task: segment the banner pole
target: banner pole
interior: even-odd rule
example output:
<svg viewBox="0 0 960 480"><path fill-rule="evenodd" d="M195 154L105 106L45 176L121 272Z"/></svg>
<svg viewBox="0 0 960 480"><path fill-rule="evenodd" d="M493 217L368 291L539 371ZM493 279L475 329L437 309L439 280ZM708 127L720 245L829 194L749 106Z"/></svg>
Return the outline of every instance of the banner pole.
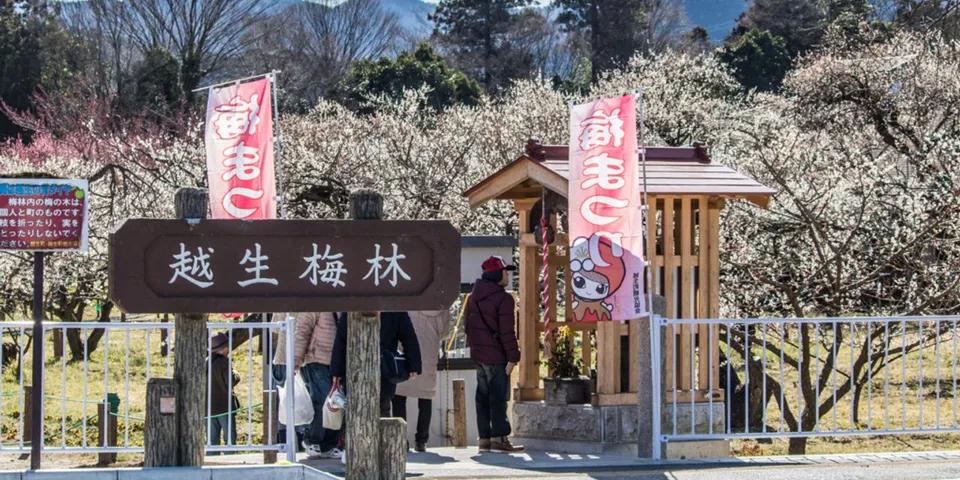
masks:
<svg viewBox="0 0 960 480"><path fill-rule="evenodd" d="M282 72L279 70L273 70L273 71L265 73L244 77L241 78L223 82L194 89L192 92L199 92L205 90L238 83L263 77L267 77L271 75L276 75Z"/></svg>
<svg viewBox="0 0 960 480"><path fill-rule="evenodd" d="M276 200L278 204L278 218L286 218L286 209L284 199L284 183L285 179L284 172L281 160L282 141L279 132L279 125L278 100L276 82L277 84L277 76L281 71L274 71L267 75L271 85L271 101L273 108L273 124L274 160L277 173L277 183Z"/></svg>

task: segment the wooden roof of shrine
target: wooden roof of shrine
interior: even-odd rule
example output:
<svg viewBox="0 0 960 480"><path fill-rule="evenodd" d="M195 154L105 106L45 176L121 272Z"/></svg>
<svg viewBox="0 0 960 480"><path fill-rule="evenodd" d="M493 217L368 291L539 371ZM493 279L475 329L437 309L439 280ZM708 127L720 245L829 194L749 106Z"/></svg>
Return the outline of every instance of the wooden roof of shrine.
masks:
<svg viewBox="0 0 960 480"><path fill-rule="evenodd" d="M646 147L646 183L650 194L663 196L706 195L734 199L745 199L763 208L767 207L770 198L776 191L726 166L711 160L703 146L696 143L693 147ZM542 145L532 140L527 145L526 152L517 159L464 192L472 208L476 208L491 200L502 199L514 200L540 197L544 187L566 198L569 174L568 145Z"/></svg>

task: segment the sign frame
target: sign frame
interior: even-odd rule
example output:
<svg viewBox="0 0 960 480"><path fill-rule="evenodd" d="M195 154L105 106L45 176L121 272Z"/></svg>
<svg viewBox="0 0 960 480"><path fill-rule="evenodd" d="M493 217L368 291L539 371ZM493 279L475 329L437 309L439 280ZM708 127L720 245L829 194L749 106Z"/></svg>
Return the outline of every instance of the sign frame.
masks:
<svg viewBox="0 0 960 480"><path fill-rule="evenodd" d="M109 236L109 297L124 313L219 313L223 312L404 311L433 310L449 307L458 296L460 288L460 234L448 221L315 220L263 220L249 221L227 220L127 219ZM421 258L404 259L402 267L428 275L426 280L414 280L414 284L404 284L408 290L390 296L387 287L360 286L351 291L349 283L339 290L328 285L310 287L308 279L298 278L300 284L284 289L284 285L301 275L303 268L290 269L292 261L308 267L303 249L313 243L323 252L325 243L347 243L351 237L375 243L391 238L418 251ZM258 285L246 290L234 286L236 278L225 273L224 287L211 288L207 296L203 288L182 284L173 288L167 286L173 267L163 270L166 278L159 278L157 270L175 261L169 245L189 243L195 252L200 241L206 238L211 246L230 244L230 248L250 251L256 238L265 242L264 254L275 255L273 269L266 272L284 280L274 285ZM287 251L281 256L276 254L276 247L267 251L266 242L295 242L299 249L297 253ZM214 250L211 256L212 277L217 280L217 267ZM311 295L303 289L325 288L324 294ZM420 266L425 251L430 253L430 265ZM242 268L229 263L222 271ZM389 245L384 245L383 257L389 255ZM360 262L369 267L366 255ZM163 255L157 252L163 244Z"/></svg>
<svg viewBox="0 0 960 480"><path fill-rule="evenodd" d="M85 179L7 178L0 178L0 185L31 185L35 186L40 185L65 185L81 189L84 193L84 198L81 217L81 235L79 247L71 248L2 248L0 251L29 252L69 252L86 253L89 249L89 237L90 219L89 215L90 195L89 182Z"/></svg>

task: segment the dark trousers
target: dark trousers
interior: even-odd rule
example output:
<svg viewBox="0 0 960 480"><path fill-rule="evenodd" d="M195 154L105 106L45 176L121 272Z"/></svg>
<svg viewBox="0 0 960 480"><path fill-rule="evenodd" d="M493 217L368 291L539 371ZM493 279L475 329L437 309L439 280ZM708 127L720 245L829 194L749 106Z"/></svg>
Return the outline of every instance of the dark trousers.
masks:
<svg viewBox="0 0 960 480"><path fill-rule="evenodd" d="M512 430L507 415L507 403L510 397L510 383L505 364L483 364L477 363L476 413L478 428L478 435L480 439L488 439L509 436Z"/></svg>
<svg viewBox="0 0 960 480"><path fill-rule="evenodd" d="M306 443L316 445L325 453L338 445L339 430L326 429L323 424L323 406L332 387L332 380L330 373L329 366L317 363L312 363L301 366L300 372L311 398L314 407L315 415L306 436Z"/></svg>
<svg viewBox="0 0 960 480"><path fill-rule="evenodd" d="M379 406L380 406L380 418L389 418L396 415L391 415L392 400L394 399L396 392L397 385L395 384L385 381L381 383L381 390Z"/></svg>
<svg viewBox="0 0 960 480"><path fill-rule="evenodd" d="M422 398L418 400L417 408L418 412L415 442L421 444L426 444L429 439L429 430L432 414L432 400ZM398 395L393 398L393 416L407 420L407 411L406 407L407 401L407 397Z"/></svg>

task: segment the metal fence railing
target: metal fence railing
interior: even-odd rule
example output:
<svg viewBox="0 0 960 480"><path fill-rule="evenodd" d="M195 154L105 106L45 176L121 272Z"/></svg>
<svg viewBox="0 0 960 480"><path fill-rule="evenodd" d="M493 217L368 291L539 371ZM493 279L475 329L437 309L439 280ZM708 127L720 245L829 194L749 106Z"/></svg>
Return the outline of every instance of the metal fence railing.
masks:
<svg viewBox="0 0 960 480"><path fill-rule="evenodd" d="M750 438L786 438L857 435L958 433L958 316L933 317L877 317L754 319L659 319L666 338L689 345L690 358L664 358L657 352L663 400L662 441ZM677 388L679 375L697 379L700 369L710 369L704 376L721 394L701 398ZM699 334L719 343L720 356L702 355L696 347Z"/></svg>
<svg viewBox="0 0 960 480"><path fill-rule="evenodd" d="M43 395L43 451L66 453L143 453L146 392L147 381L154 377L173 377L175 329L173 323L151 322L50 322L44 324L42 345L44 349L43 386L41 392L28 384L34 367L29 350L38 346L31 336L32 322L5 322L0 325L3 339L2 368L0 372L0 453L30 453L31 395ZM285 334L285 322L208 323L208 353L214 334L223 333L227 338L230 355L226 355L229 371L238 373L240 379L228 393L228 405L235 407L211 415L210 382L211 362L207 362L207 379L206 452L265 451L285 451L286 440L277 437L277 388L270 371L275 333ZM216 423L224 424L224 444L214 444L211 439Z"/></svg>

